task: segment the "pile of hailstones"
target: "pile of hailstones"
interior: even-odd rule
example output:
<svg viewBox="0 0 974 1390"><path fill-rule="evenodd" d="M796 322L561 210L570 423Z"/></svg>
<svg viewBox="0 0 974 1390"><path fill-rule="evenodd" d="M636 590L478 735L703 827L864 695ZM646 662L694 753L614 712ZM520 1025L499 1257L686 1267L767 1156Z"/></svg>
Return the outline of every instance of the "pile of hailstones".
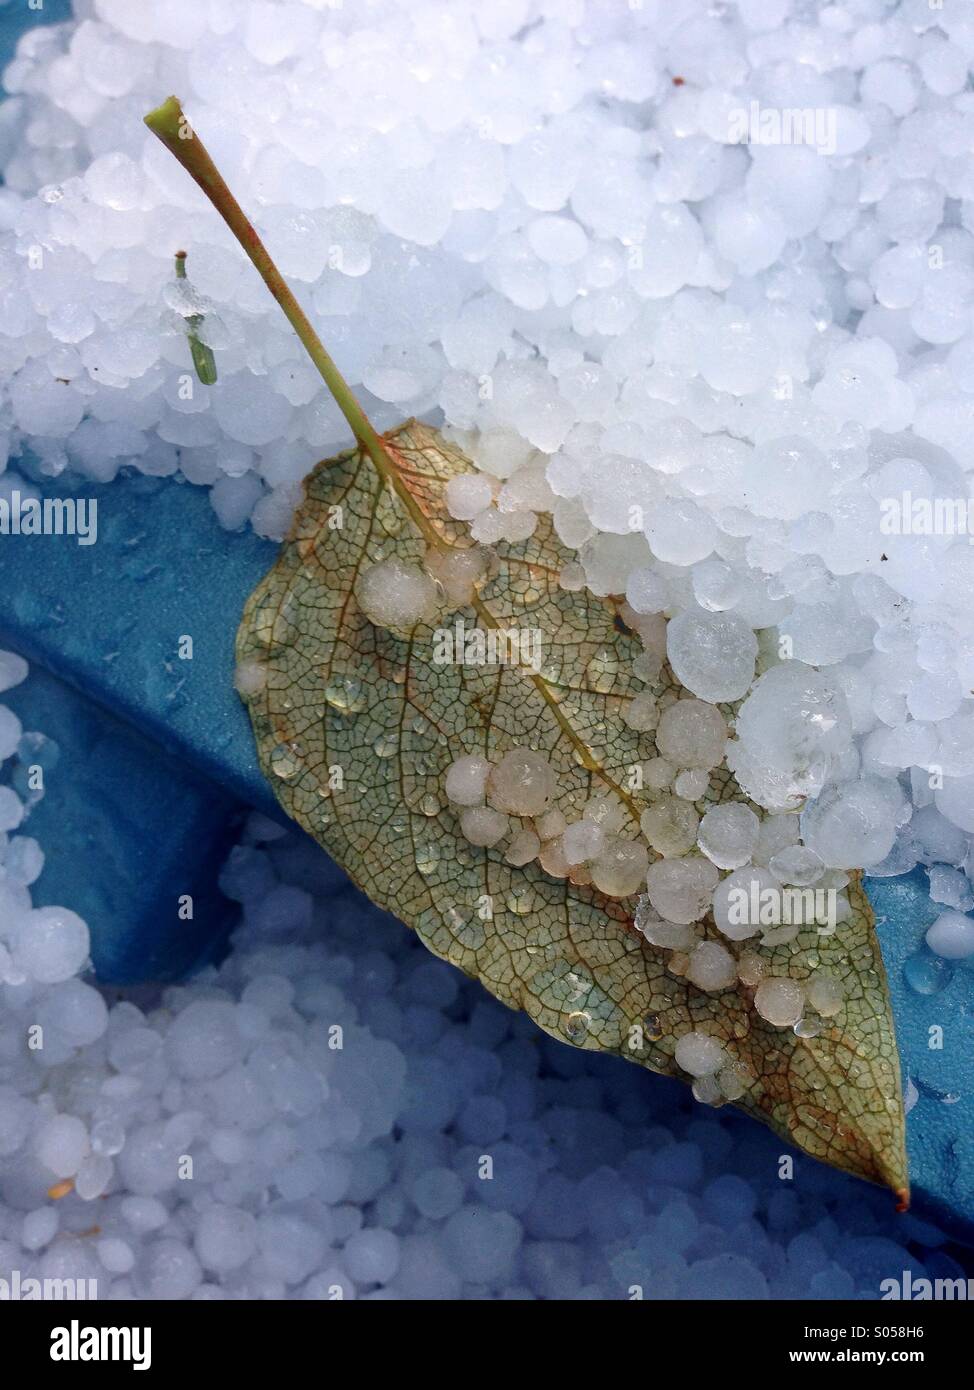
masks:
<svg viewBox="0 0 974 1390"><path fill-rule="evenodd" d="M741 984L753 992L755 1010L771 1025L811 1037L844 1006L843 984L825 969L816 969L805 982L770 974L767 959L747 948L736 958L722 942L703 938L700 924L709 913L723 937L738 943L760 934L762 947L785 946L818 920L819 894L793 899L799 910L784 921L782 887L830 889L836 921L848 916L847 874L827 869L818 855L800 842L798 815L789 812L760 818L744 803L713 804L701 817L694 803L706 794L712 772L725 760L729 730L718 706L695 698L677 699L661 711L648 690L633 698L626 719L632 728L654 732L658 756L642 764L642 785L654 798L639 820L644 841L622 836L626 810L612 793L594 796L571 824L556 806L558 775L544 754L522 746L509 750L495 764L477 753L456 758L445 775L445 795L458 813L461 834L473 845L491 849L506 841L505 860L515 867L536 861L547 874L619 899L640 893L633 923L651 944L668 951L667 968L703 991L715 992ZM394 557L365 568L356 593L363 612L378 626L401 632L432 618L444 600L467 604L490 569L490 553L480 546L427 553L423 568ZM748 1084L746 1074L716 1039L696 1029L680 1038L675 1053L677 1064L694 1078L695 1095L712 1103L739 1098ZM648 679L659 669L659 658L649 651L636 671ZM763 905L759 920L738 905L757 901Z"/></svg>
<svg viewBox="0 0 974 1390"><path fill-rule="evenodd" d="M675 701L660 716L656 742L661 755L643 764L644 783L660 793L641 815L640 827L647 842L622 837L625 809L611 793L593 797L571 824L553 802L558 790L557 773L543 753L516 746L494 763L477 754L458 757L446 771L445 794L458 813L461 832L474 846L494 847L507 840L504 858L516 867L536 860L547 875L594 887L610 898L625 898L640 892L633 923L652 945L669 950L668 969L706 992L717 992L739 983L754 991L754 1007L768 1023L809 1037L819 1030L818 1020L835 1016L843 1006L843 985L826 970L815 970L805 983L769 974L767 960L752 949L735 958L722 942L700 939L698 925L710 912L719 930L731 941L742 941L763 931L762 946L784 945L796 938L804 922L794 921L765 928L731 911L735 888L750 902L754 892L815 878L812 853L798 842L798 816L780 815L761 821L749 807L739 803L711 806L701 818L690 797L703 791L671 791L682 771L708 774L723 759L728 729L717 707L692 698ZM715 1038L695 1029L678 1040L675 1055L678 1065L695 1078L694 1094L711 1103L740 1098L747 1086L748 1075ZM650 864L650 846L660 857ZM720 869L732 870L721 881ZM780 891L766 901L780 901Z"/></svg>

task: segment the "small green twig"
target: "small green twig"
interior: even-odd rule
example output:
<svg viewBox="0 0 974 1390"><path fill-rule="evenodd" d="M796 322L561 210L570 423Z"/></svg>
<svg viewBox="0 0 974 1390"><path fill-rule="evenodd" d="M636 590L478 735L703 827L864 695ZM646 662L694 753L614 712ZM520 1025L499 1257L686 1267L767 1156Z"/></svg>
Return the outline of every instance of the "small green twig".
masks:
<svg viewBox="0 0 974 1390"><path fill-rule="evenodd" d="M213 385L217 380L217 372L213 350L199 338L198 331L204 320L204 315L194 314L186 317L188 340L193 361L199 380L206 385ZM177 279L186 279L185 263L187 254L183 249L175 253L175 270Z"/></svg>
<svg viewBox="0 0 974 1390"><path fill-rule="evenodd" d="M200 187L222 217L252 262L283 311L332 394L357 440L369 455L382 477L391 482L397 478L397 471L383 443L273 261L256 230L243 211L185 116L178 98L172 96L144 117L145 124L155 134Z"/></svg>

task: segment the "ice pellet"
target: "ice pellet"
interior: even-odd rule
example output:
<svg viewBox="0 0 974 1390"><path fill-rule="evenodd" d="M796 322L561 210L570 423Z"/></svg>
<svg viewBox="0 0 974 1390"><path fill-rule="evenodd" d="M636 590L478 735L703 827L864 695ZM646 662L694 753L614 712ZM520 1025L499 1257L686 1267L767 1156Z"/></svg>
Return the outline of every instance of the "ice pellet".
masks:
<svg viewBox="0 0 974 1390"><path fill-rule="evenodd" d="M782 1028L791 1027L799 1021L805 1009L805 995L802 986L796 981L780 977L772 977L762 980L757 987L754 998L755 1007L762 1018L773 1025Z"/></svg>
<svg viewBox="0 0 974 1390"><path fill-rule="evenodd" d="M710 908L713 892L719 877L716 867L707 860L697 856L688 856L681 859L664 859L650 865L647 876L648 891L651 904L665 919L678 923L689 923L701 919Z"/></svg>
<svg viewBox="0 0 974 1390"><path fill-rule="evenodd" d="M447 797L458 806L475 806L483 803L485 797L487 777L490 771L490 762L480 755L464 755L450 764L446 774L445 789Z"/></svg>
<svg viewBox="0 0 974 1390"><path fill-rule="evenodd" d="M491 807L473 806L463 810L460 817L460 829L465 838L475 845L483 847L492 846L502 839L509 829L509 821L507 816Z"/></svg>
<svg viewBox="0 0 974 1390"><path fill-rule="evenodd" d="M59 1114L52 1117L44 1123L35 1140L35 1150L38 1160L55 1175L62 1178L74 1176L89 1151L89 1139L87 1129L80 1118L67 1114Z"/></svg>
<svg viewBox="0 0 974 1390"><path fill-rule="evenodd" d="M380 627L408 631L421 621L430 619L436 610L436 589L433 579L417 566L395 557L372 564L361 573L356 590L359 603L369 620Z"/></svg>
<svg viewBox="0 0 974 1390"><path fill-rule="evenodd" d="M650 845L656 852L667 857L683 855L694 846L698 832L699 816L693 807L684 799L664 794L642 813L640 823L642 831Z"/></svg>
<svg viewBox="0 0 974 1390"><path fill-rule="evenodd" d="M657 746L662 757L678 768L689 768L707 770L716 767L723 758L727 737L727 726L719 710L712 704L696 699L677 700L661 714L656 734Z"/></svg>
<svg viewBox="0 0 974 1390"><path fill-rule="evenodd" d="M637 891L644 884L648 862L648 851L645 845L638 842L611 836L602 849L596 854L591 863L592 883L601 891L612 897L624 898Z"/></svg>
<svg viewBox="0 0 974 1390"><path fill-rule="evenodd" d="M484 474L474 473L465 473L450 479L445 490L446 504L451 516L461 520L471 520L491 504L493 491L490 481Z"/></svg>
<svg viewBox="0 0 974 1390"><path fill-rule="evenodd" d="M534 817L542 814L555 795L557 788L557 777L547 758L529 749L518 748L508 751L491 770L487 787L487 798L493 808L513 815Z"/></svg>
<svg viewBox="0 0 974 1390"><path fill-rule="evenodd" d="M729 988L735 984L737 979L737 967L733 956L720 942L705 941L699 943L690 953L685 976L699 988L708 992Z"/></svg>
<svg viewBox="0 0 974 1390"><path fill-rule="evenodd" d="M700 823L697 838L699 846L706 856L720 869L736 869L749 861L757 842L759 824L758 818L750 808L741 804L725 804L709 808Z"/></svg>
<svg viewBox="0 0 974 1390"><path fill-rule="evenodd" d="M928 946L936 955L949 960L965 959L974 954L974 920L959 912L951 910L943 913L928 928L925 939Z"/></svg>
<svg viewBox="0 0 974 1390"><path fill-rule="evenodd" d="M686 611L670 621L667 632L667 652L672 668L683 685L701 700L716 703L736 700L746 694L754 674L757 644L752 630L739 615L730 612L713 613L698 609Z"/></svg>
<svg viewBox="0 0 974 1390"><path fill-rule="evenodd" d="M726 1053L722 1044L716 1039L704 1033L692 1031L681 1036L677 1041L674 1054L678 1066L693 1076L698 1077L711 1075L719 1071L726 1061Z"/></svg>
<svg viewBox="0 0 974 1390"><path fill-rule="evenodd" d="M41 983L52 984L69 979L81 969L89 954L90 939L87 925L75 912L59 907L42 907L22 916L15 924L11 940L15 960L28 977Z"/></svg>

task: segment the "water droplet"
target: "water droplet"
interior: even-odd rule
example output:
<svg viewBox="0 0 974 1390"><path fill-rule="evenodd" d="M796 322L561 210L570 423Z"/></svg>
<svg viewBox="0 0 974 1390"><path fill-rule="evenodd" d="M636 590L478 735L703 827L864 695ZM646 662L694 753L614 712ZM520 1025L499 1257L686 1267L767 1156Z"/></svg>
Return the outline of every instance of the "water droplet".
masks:
<svg viewBox="0 0 974 1390"><path fill-rule="evenodd" d="M571 1003L583 998L590 992L591 982L576 972L570 970L565 978L566 982L566 997Z"/></svg>
<svg viewBox="0 0 974 1390"><path fill-rule="evenodd" d="M286 603L275 612L268 615L270 619L270 641L277 646L286 646L293 643L298 633L296 610L297 606L293 601Z"/></svg>
<svg viewBox="0 0 974 1390"><path fill-rule="evenodd" d="M398 498L391 488L384 488L375 509L375 518L388 535L395 537L401 534L406 520L403 508L400 505Z"/></svg>
<svg viewBox="0 0 974 1390"><path fill-rule="evenodd" d="M353 677L344 676L332 679L325 688L325 698L328 704L341 713L352 714L360 712L365 706L366 701L360 681Z"/></svg>
<svg viewBox="0 0 974 1390"><path fill-rule="evenodd" d="M418 872L424 876L433 872L439 860L439 850L434 844L418 846L416 853L416 867Z"/></svg>
<svg viewBox="0 0 974 1390"><path fill-rule="evenodd" d="M382 734L375 739L372 746L376 756L383 759L391 757L397 752L399 745L399 741L397 736L393 734Z"/></svg>
<svg viewBox="0 0 974 1390"><path fill-rule="evenodd" d="M815 1015L807 1015L793 1025L793 1033L800 1038L813 1038L819 1036L823 1030L823 1021Z"/></svg>
<svg viewBox="0 0 974 1390"><path fill-rule="evenodd" d="M467 917L455 907L451 907L443 914L446 925L459 944L469 950L479 950L487 939L483 925L477 917Z"/></svg>
<svg viewBox="0 0 974 1390"><path fill-rule="evenodd" d="M508 891L505 897L505 902L508 910L517 915L524 916L531 912L534 906L534 895L528 884L514 884Z"/></svg>
<svg viewBox="0 0 974 1390"><path fill-rule="evenodd" d="M657 1042L663 1036L663 1031L659 1015L655 1014L647 1014L643 1021L643 1028L646 1039L650 1042Z"/></svg>
<svg viewBox="0 0 974 1390"><path fill-rule="evenodd" d="M575 1011L568 1014L564 1022L564 1027L566 1035L571 1042L578 1044L583 1040L587 1033L591 1021L589 1013L582 1011Z"/></svg>
<svg viewBox="0 0 974 1390"><path fill-rule="evenodd" d="M908 986L916 993L922 995L932 995L944 989L953 977L953 968L948 961L927 951L923 950L908 958L903 967L903 976Z"/></svg>
<svg viewBox="0 0 974 1390"><path fill-rule="evenodd" d="M296 776L301 769L301 764L299 755L294 744L280 743L273 748L270 754L270 767L274 775L285 781Z"/></svg>
<svg viewBox="0 0 974 1390"><path fill-rule="evenodd" d="M421 814L428 817L433 817L437 815L441 808L441 804L437 796L432 793L426 793L419 801L418 808Z"/></svg>

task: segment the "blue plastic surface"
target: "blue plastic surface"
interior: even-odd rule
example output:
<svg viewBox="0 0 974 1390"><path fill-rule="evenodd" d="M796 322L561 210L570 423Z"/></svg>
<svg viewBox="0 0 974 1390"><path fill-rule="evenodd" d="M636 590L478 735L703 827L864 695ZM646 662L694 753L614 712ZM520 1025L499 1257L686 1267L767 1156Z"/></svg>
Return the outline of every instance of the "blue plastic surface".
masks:
<svg viewBox="0 0 974 1390"><path fill-rule="evenodd" d="M177 978L216 955L226 938L231 906L216 889L216 871L247 805L281 814L257 767L246 713L232 686L235 620L251 587L272 561L276 548L248 534L228 543L202 490L135 476L107 486L73 484L98 503L98 540L85 547L69 536L0 536L0 579L9 597L0 618L0 640L52 674L7 697L28 728L41 730L62 746L59 768L25 828L53 850L37 885L37 903L65 903L82 913L93 927L93 959L102 981L118 984ZM59 496L69 495L65 479L47 490Z"/></svg>
<svg viewBox="0 0 974 1390"><path fill-rule="evenodd" d="M171 756L173 768L185 763L222 786L232 797L275 814L278 806L258 768L246 712L232 686L235 630L247 595L273 562L277 547L249 533L232 538L220 528L203 488L136 475L98 486L76 477L34 483L44 495L67 497L74 493L97 502L97 542L86 546L69 536L0 536L0 580L9 596L0 620L0 637L109 710Z"/></svg>
<svg viewBox="0 0 974 1390"><path fill-rule="evenodd" d="M46 853L45 867L33 891L35 906L67 904L92 924L92 960L100 981L115 984L177 979L207 963L220 953L233 920L233 906L218 892L215 869L234 842L242 811L238 803L172 760L124 724L40 668L34 668L30 682L2 696L30 731L39 730L56 745L57 761L45 774L45 796L33 806L23 830L38 839Z"/></svg>
<svg viewBox="0 0 974 1390"><path fill-rule="evenodd" d="M69 20L72 14L71 0L40 0L39 8L35 8L39 0L14 0L0 8L0 64L5 65L12 58L17 40L24 31L30 27Z"/></svg>
<svg viewBox="0 0 974 1390"><path fill-rule="evenodd" d="M923 948L924 932L943 909L930 900L926 873L921 868L901 877L866 879L867 891L876 915L877 927L890 986L897 1037L905 1081L909 1077L919 1094L907 1118L907 1142L916 1211L933 1216L960 1239L974 1245L974 972L970 963L958 966L942 991L921 996L907 985L903 970L905 962Z"/></svg>

